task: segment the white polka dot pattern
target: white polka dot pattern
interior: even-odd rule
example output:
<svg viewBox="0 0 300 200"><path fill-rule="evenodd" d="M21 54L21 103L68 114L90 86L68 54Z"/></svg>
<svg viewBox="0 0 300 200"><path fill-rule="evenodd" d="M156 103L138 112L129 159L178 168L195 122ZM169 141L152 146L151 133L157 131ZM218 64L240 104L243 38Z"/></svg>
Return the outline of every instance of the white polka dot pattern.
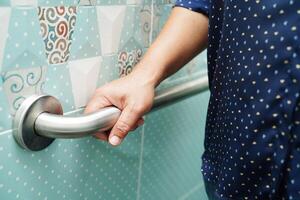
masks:
<svg viewBox="0 0 300 200"><path fill-rule="evenodd" d="M0 14L1 18L0 43L0 165L0 198L5 200L26 199L46 199L94 200L99 199L108 200L157 199L164 197L174 199L205 199L203 183L200 174L200 156L203 150L200 144L203 137L203 127L208 94L181 103L155 113L149 117L144 126L129 135L120 147L114 148L91 137L71 140L57 140L42 152L29 152L21 149L14 141L11 131L13 116L18 106L27 96L43 92L55 96L62 103L65 113L80 114L76 107L76 101L82 97L74 92L79 85L74 82L96 79L92 84L99 86L119 77L119 70L125 70L128 74L154 39L166 20L172 7L169 0L67 0L0 0ZM181 83L198 76L206 65L205 53L189 63L186 67L159 86L162 88ZM118 32L121 37L103 37L107 32L105 23L110 25L112 35ZM167 149L161 147L172 134L174 138ZM181 139L182 133L186 128L186 135L196 135L197 141L188 137ZM162 183L175 192L170 193L161 187ZM161 169L165 176L157 177L153 176ZM91 73L90 69L99 67L99 73ZM206 103L202 108L198 107L198 100ZM167 163L178 166L170 171ZM200 116L202 129L198 129L198 116ZM128 55L128 59L119 59L124 53ZM165 131L166 138L162 139L160 131ZM159 146L158 152L152 151L156 144ZM107 10L119 11L116 13L106 13ZM51 44L61 44L51 49ZM104 53L103 49L114 50ZM72 74L74 67L79 71ZM187 162L189 171L184 170ZM113 38L120 40L107 42ZM91 67L89 63L98 63ZM180 118L175 117L180 112ZM61 48L62 52L55 52ZM178 154L177 159L172 159Z"/></svg>
<svg viewBox="0 0 300 200"><path fill-rule="evenodd" d="M239 1L229 0L218 1L196 0L178 0L176 4L194 11L201 12L209 16L208 70L211 93L206 126L205 151L203 158L203 175L210 188L212 199L300 199L300 176L298 172L300 164L299 115L299 89L300 71L299 40L300 2L293 0L281 1L243 0Z"/></svg>

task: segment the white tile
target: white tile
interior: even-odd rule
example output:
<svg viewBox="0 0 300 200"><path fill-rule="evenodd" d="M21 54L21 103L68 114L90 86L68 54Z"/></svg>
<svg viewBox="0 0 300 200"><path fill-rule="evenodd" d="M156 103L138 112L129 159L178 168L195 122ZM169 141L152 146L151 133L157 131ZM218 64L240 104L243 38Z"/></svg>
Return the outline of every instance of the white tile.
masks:
<svg viewBox="0 0 300 200"><path fill-rule="evenodd" d="M93 94L97 86L97 83L99 75L101 65L102 57L98 56L100 57L95 57L84 59L70 61L68 65L70 76L72 86L72 90L75 104L75 107L78 108L85 106L90 98Z"/></svg>
<svg viewBox="0 0 300 200"><path fill-rule="evenodd" d="M37 0L11 0L11 5L14 6L37 6Z"/></svg>
<svg viewBox="0 0 300 200"><path fill-rule="evenodd" d="M0 71L1 71L3 60L4 51L7 37L8 33L8 30L10 18L11 12L11 8L1 7L0 8L0 18L1 22L0 35Z"/></svg>
<svg viewBox="0 0 300 200"><path fill-rule="evenodd" d="M116 53L118 50L118 48L122 31L124 19L125 18L126 6L100 6L98 7L97 8L97 12L98 24L101 42L101 46L102 54L107 54Z"/></svg>

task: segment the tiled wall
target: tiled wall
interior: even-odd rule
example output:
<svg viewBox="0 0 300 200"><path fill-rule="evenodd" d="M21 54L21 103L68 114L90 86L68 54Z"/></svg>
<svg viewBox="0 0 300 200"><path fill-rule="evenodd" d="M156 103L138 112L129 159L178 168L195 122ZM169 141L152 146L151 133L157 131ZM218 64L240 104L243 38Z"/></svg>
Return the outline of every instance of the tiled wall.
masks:
<svg viewBox="0 0 300 200"><path fill-rule="evenodd" d="M115 148L91 138L71 140L57 140L48 148L41 152L27 152L16 145L11 134L13 116L24 99L33 94L45 93L53 95L59 99L66 113L73 112L84 106L96 87L129 73L145 52L160 31L172 8L172 2L164 0L0 0L0 159L0 199L145 199L200 199L204 199L199 166L206 108L205 103L200 106L197 102L207 101L208 94L206 93L153 113L148 116L145 125L130 135L120 147ZM201 54L176 74L165 81L160 87L166 87L195 78L205 70L206 64L205 54Z"/></svg>

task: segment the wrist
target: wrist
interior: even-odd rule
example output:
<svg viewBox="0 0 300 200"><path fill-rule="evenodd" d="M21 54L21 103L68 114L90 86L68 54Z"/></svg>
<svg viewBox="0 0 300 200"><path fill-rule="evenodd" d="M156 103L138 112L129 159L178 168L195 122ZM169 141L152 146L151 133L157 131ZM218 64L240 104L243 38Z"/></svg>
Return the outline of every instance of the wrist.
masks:
<svg viewBox="0 0 300 200"><path fill-rule="evenodd" d="M139 82L140 83L154 87L154 88L158 86L162 80L163 78L162 72L158 69L162 69L161 68L156 66L153 64L148 64L150 63L145 64L145 63L141 61L140 63L136 65L134 69L131 73L130 76L131 76L138 80Z"/></svg>

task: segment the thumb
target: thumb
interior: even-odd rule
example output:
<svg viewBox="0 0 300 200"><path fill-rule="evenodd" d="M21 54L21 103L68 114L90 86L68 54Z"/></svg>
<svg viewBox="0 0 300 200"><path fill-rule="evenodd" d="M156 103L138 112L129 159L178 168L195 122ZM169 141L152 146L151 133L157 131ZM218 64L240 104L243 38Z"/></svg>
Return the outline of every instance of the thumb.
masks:
<svg viewBox="0 0 300 200"><path fill-rule="evenodd" d="M109 136L108 140L111 145L116 146L120 144L126 136L127 135L129 131L133 130L137 123L144 113L144 110L142 109L138 109L133 106L126 106L123 110L117 122L112 129Z"/></svg>

